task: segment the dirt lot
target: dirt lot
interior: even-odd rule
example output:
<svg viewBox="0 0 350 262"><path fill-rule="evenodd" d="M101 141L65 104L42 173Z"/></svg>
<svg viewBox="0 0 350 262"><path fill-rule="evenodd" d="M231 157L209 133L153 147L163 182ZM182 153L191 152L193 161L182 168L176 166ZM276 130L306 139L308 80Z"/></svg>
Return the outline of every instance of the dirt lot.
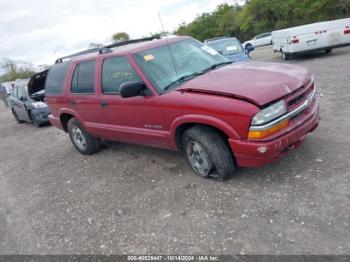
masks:
<svg viewBox="0 0 350 262"><path fill-rule="evenodd" d="M192 254L204 253L233 254L350 254L350 86L350 47L334 50L330 55L317 55L296 59L289 62L307 67L314 72L317 85L322 97L321 106L322 122L318 129L308 137L304 145L284 159L266 167L257 169L239 169L235 177L224 183L199 178L193 174L180 153L119 143L114 143L96 155L88 157L77 153L66 134L50 126L38 129L28 124L17 124L8 110L0 104L0 254L118 254L122 253L137 254L151 253ZM282 62L279 54L274 55L269 47L253 51L253 60Z"/></svg>

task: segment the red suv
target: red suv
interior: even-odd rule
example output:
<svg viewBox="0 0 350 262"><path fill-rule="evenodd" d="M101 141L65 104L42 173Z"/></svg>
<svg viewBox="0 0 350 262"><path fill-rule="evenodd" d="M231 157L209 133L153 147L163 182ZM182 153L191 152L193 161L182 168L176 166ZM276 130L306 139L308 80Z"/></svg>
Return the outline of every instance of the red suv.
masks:
<svg viewBox="0 0 350 262"><path fill-rule="evenodd" d="M278 64L257 62L233 64L214 50L189 37L174 37L160 40L133 40L83 52L59 59L49 71L46 81L46 100L52 113L49 117L51 124L69 133L72 143L80 153L90 155L100 150L101 138L177 150L182 150L194 172L201 177L213 177L221 180L234 173L236 166L249 167L258 167L280 158L289 150L297 147L303 142L307 134L315 129L319 122L319 99L315 95L314 77L304 68L287 64Z"/></svg>

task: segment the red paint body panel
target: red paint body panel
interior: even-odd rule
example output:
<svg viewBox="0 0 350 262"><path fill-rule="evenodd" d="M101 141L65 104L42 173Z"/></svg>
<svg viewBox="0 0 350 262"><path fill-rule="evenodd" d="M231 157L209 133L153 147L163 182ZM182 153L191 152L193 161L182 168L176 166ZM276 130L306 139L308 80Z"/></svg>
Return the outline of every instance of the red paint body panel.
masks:
<svg viewBox="0 0 350 262"><path fill-rule="evenodd" d="M294 149L301 145L305 139L306 135L316 129L319 123L320 118L319 115L319 101L317 98L310 108L303 114L297 117L291 121L287 129L277 133L273 139L268 139L264 141L257 141L237 140L229 139L229 143L233 152L235 152L236 160L239 166L246 167L259 167L275 161L285 155L290 149ZM264 154L260 153L257 149L262 146L266 146L267 150Z"/></svg>
<svg viewBox="0 0 350 262"><path fill-rule="evenodd" d="M248 63L238 63L227 66L198 77L184 84L181 88L184 90L190 90L221 94L246 99L260 106L279 99L285 96L306 84L310 80L311 74L304 68L286 64L282 64L259 62L252 62Z"/></svg>
<svg viewBox="0 0 350 262"><path fill-rule="evenodd" d="M253 167L268 163L282 156L287 146L300 144L308 133L318 125L318 100L314 105L291 121L289 127L284 129L263 141L255 142L246 140L252 117L268 104L281 99L291 101L306 89L311 83L311 75L305 68L284 64L260 63L241 63L222 67L188 81L177 89L160 95L134 60L133 53L166 44L166 40L162 39L145 43L133 44L119 47L116 51L99 55L91 54L72 60L65 80L63 92L58 95L47 95L46 100L52 113L49 117L51 124L59 128L63 129L60 117L64 114L68 114L78 119L90 134L97 137L177 150L179 149L175 139L177 128L185 124L205 124L216 128L226 135L232 151L236 158L238 165ZM107 95L102 93L101 82L101 75L103 60L107 58L122 55L128 57L130 63L140 78L146 85L149 90L149 95L129 98L122 98L118 95ZM92 60L96 60L95 81L95 93L87 95L76 95L70 93L71 81L76 64L83 61ZM263 145L268 146L268 151L262 156L256 149ZM170 38L169 43L181 40L187 37ZM101 107L101 102L106 103L108 107Z"/></svg>

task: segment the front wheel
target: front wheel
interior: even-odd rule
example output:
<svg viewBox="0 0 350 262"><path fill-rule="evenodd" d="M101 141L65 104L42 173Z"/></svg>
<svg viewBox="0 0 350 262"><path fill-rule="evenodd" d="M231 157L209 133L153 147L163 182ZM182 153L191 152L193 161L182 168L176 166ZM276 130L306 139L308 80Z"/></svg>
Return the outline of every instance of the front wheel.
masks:
<svg viewBox="0 0 350 262"><path fill-rule="evenodd" d="M253 45L251 43L247 43L245 46L245 50L246 49L250 46L252 47Z"/></svg>
<svg viewBox="0 0 350 262"><path fill-rule="evenodd" d="M32 124L36 127L40 127L40 123L37 119L32 111L29 111L30 118L32 122Z"/></svg>
<svg viewBox="0 0 350 262"><path fill-rule="evenodd" d="M68 132L71 140L76 149L82 154L87 155L91 155L99 151L101 147L101 143L99 139L95 138L88 133L83 127L81 123L74 118L71 118L68 123Z"/></svg>
<svg viewBox="0 0 350 262"><path fill-rule="evenodd" d="M235 172L235 163L231 152L226 142L215 130L210 127L204 126L194 126L184 132L182 139L182 147L185 155L193 171L199 176L207 178L211 177L220 180L224 180Z"/></svg>

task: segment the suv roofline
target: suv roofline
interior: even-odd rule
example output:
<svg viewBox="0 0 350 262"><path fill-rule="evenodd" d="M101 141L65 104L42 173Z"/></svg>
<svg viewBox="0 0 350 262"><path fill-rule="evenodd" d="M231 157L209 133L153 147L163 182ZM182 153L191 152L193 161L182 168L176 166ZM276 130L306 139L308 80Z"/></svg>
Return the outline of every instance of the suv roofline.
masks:
<svg viewBox="0 0 350 262"><path fill-rule="evenodd" d="M62 57L57 59L55 63L58 63L63 62L64 59L72 58L73 57L80 56L91 53L97 52L100 54L104 53L105 52L112 52L111 48L119 46L127 45L133 43L137 43L147 41L151 41L155 39L159 39L159 37L149 37L147 38L142 38L129 40L116 42L111 44L96 48L89 49L66 56Z"/></svg>
<svg viewBox="0 0 350 262"><path fill-rule="evenodd" d="M146 38L134 39L115 43L104 46L100 48L95 48L86 50L56 59L55 64L64 62L62 61L70 58L71 60L70 62L77 60L81 60L83 58L94 58L100 55L112 53L116 54L117 53L133 53L161 46L165 44L172 43L185 39L192 38L187 36L176 36L178 37L166 38L152 37ZM116 47L120 47L115 50L111 49ZM87 55L91 54L91 56Z"/></svg>

